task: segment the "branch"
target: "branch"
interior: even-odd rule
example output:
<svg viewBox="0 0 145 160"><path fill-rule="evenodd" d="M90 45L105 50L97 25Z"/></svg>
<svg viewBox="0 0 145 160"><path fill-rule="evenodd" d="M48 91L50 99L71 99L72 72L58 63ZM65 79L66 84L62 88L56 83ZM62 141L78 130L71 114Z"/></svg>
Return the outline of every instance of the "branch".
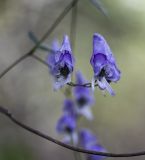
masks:
<svg viewBox="0 0 145 160"><path fill-rule="evenodd" d="M31 53L27 52L29 53L27 53L18 59L14 62L8 67L0 74L0 79L5 75L18 64L30 56Z"/></svg>
<svg viewBox="0 0 145 160"><path fill-rule="evenodd" d="M52 32L62 20L69 11L77 4L78 0L75 1L73 0L63 11L59 16L48 30L37 43L31 50L18 59L14 62L0 74L0 79L7 73L12 69L18 64L28 57L32 55L33 55L37 48L39 48L40 45Z"/></svg>
<svg viewBox="0 0 145 160"><path fill-rule="evenodd" d="M70 36L71 42L72 50L74 50L75 46L76 32L77 20L77 11L78 11L77 7L78 9L77 5L77 3L72 9L71 21L70 28ZM74 0L74 2L78 1L79 0Z"/></svg>
<svg viewBox="0 0 145 160"><path fill-rule="evenodd" d="M5 108L1 106L0 107L0 113L1 113L7 117L14 123L20 127L38 136L51 142L68 149L74 151L83 153L96 155L108 157L130 157L141 156L145 155L145 151L130 153L111 153L101 152L89 150L84 149L77 147L72 146L64 143L49 136L41 132L26 125L20 122Z"/></svg>

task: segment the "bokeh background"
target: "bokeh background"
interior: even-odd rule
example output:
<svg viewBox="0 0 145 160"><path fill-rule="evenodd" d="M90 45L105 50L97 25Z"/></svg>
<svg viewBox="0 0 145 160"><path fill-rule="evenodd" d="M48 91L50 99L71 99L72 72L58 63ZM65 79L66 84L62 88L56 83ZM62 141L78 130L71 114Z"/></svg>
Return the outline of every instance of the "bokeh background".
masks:
<svg viewBox="0 0 145 160"><path fill-rule="evenodd" d="M80 123L83 127L87 127L93 130L101 143L108 151L117 153L126 152L133 152L145 149L145 59L145 0L101 0L108 13L108 19L102 14L87 0L80 0L78 6L77 27L75 45L74 51L76 59L76 70L80 70L90 81L93 74L89 61L92 50L92 36L94 32L98 32L105 36L112 49L122 72L122 79L116 84L112 85L116 93L116 97L111 97L108 93L105 98L99 90L95 90L96 104L93 108L94 118L94 122L89 122L82 118ZM56 123L61 114L62 104L65 97L60 91L54 92L52 88L51 78L48 73L48 68L33 58L28 58L14 68L0 80L0 104L8 108L15 116L19 120L45 133L58 139L61 139L55 130ZM32 30L39 39L42 36L59 15L64 8L69 4L70 0L8 0L0 0L0 73L18 58L31 49L34 44L28 37L28 32ZM40 138L20 128L14 124L4 116L0 114L0 160L45 160L52 159L56 160L73 159L73 152L51 143ZM57 27L48 38L45 42L50 46L53 39L57 38L61 41L64 34L70 34L71 11ZM47 53L37 49L36 54L45 60ZM134 158L124 158L124 160L144 160L145 157L136 157ZM113 160L116 158L108 158L108 160Z"/></svg>

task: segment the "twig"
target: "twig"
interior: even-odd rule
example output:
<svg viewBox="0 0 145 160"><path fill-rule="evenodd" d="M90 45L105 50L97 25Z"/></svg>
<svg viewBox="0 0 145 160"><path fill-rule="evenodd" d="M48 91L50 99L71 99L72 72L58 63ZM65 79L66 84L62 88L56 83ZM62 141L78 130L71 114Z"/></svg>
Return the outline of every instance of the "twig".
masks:
<svg viewBox="0 0 145 160"><path fill-rule="evenodd" d="M70 36L72 49L74 50L75 45L76 33L77 18L77 3L72 9L72 13L71 22L70 26L71 24L70 29ZM74 0L75 4L78 0Z"/></svg>
<svg viewBox="0 0 145 160"><path fill-rule="evenodd" d="M31 57L35 59L41 63L48 67L48 66L47 62L46 62L36 55L31 55Z"/></svg>
<svg viewBox="0 0 145 160"><path fill-rule="evenodd" d="M41 132L26 125L20 122L15 118L13 116L7 109L1 106L0 107L0 113L1 113L7 117L13 122L17 125L26 130L38 136L51 142L68 149L74 151L83 153L96 155L108 157L130 157L143 156L145 155L145 151L130 153L111 153L101 152L89 150L84 149L77 147L72 146L64 143L49 136Z"/></svg>
<svg viewBox="0 0 145 160"><path fill-rule="evenodd" d="M12 69L18 64L30 56L31 53L27 53L18 59L7 68L0 74L0 79Z"/></svg>
<svg viewBox="0 0 145 160"><path fill-rule="evenodd" d="M56 27L62 20L65 16L72 8L73 7L77 4L78 1L75 1L73 0L63 11L59 16L48 30L37 43L31 50L18 59L14 62L0 74L0 79L13 68L18 64L28 57L32 55L37 50L35 49L39 48L40 44L49 36Z"/></svg>

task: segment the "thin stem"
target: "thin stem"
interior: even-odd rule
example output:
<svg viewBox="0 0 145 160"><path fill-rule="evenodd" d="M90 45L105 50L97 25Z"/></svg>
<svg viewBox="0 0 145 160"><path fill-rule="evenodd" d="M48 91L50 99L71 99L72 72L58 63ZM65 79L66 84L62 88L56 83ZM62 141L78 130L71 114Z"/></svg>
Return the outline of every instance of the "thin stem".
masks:
<svg viewBox="0 0 145 160"><path fill-rule="evenodd" d="M31 55L31 57L43 64L48 67L48 66L47 62L46 62L36 55L32 54L34 55Z"/></svg>
<svg viewBox="0 0 145 160"><path fill-rule="evenodd" d="M39 46L52 32L62 20L69 11L77 4L78 0L76 1L73 0L63 11L53 24L50 28L44 35L40 40L37 45Z"/></svg>
<svg viewBox="0 0 145 160"><path fill-rule="evenodd" d="M145 151L129 153L109 153L94 151L84 149L77 147L72 146L64 143L53 138L45 134L44 134L41 132L26 125L20 122L15 118L13 116L7 109L1 106L0 107L0 113L1 113L7 117L13 122L17 125L26 130L38 136L51 142L68 149L74 151L83 153L96 155L108 157L130 157L143 156L145 155Z"/></svg>
<svg viewBox="0 0 145 160"><path fill-rule="evenodd" d="M0 79L6 74L13 68L18 64L30 56L30 53L28 53L24 55L18 59L7 68L0 74Z"/></svg>
<svg viewBox="0 0 145 160"><path fill-rule="evenodd" d="M74 55L75 44L76 34L77 17L77 7L78 9L77 5L77 3L72 9L71 19L70 28L70 36L71 44L73 52ZM72 81L74 76L72 72L71 79L72 79ZM78 0L74 0L75 4Z"/></svg>
<svg viewBox="0 0 145 160"><path fill-rule="evenodd" d="M77 3L72 9L71 25L70 28L70 36L72 49L74 50L75 45L76 33L77 18L77 7L78 9L77 5ZM79 0L74 0L74 4L75 3Z"/></svg>
<svg viewBox="0 0 145 160"><path fill-rule="evenodd" d="M13 68L18 64L24 60L24 59L33 54L35 53L33 52L35 52L37 48L39 48L40 45L52 32L62 20L65 16L72 8L73 7L77 4L78 1L75 1L73 0L63 11L59 16L48 30L37 43L31 50L18 59L14 62L0 74L0 79Z"/></svg>
<svg viewBox="0 0 145 160"><path fill-rule="evenodd" d="M85 87L90 88L91 87L91 83L78 84L72 83L74 82L70 82L66 84L72 87ZM99 86L97 85L99 84L95 84L95 87Z"/></svg>

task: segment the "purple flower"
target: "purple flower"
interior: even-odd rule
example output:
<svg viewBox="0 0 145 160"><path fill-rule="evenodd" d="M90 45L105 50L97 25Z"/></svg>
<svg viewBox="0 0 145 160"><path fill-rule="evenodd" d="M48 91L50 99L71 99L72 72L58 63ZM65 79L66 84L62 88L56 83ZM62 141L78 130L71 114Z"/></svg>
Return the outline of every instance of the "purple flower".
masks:
<svg viewBox="0 0 145 160"><path fill-rule="evenodd" d="M96 80L100 89L104 90L106 89L112 96L116 94L114 92L110 85L111 82L117 82L120 78L120 72L116 64L115 58L114 57L109 46L108 45L106 41L103 37L103 36L97 33L95 33L93 37L93 53L90 62L93 68L94 72L94 76L95 82Z"/></svg>
<svg viewBox="0 0 145 160"><path fill-rule="evenodd" d="M64 114L58 121L57 123L57 127L56 128L58 133L67 134L72 134L76 128L76 121L75 117L68 114Z"/></svg>
<svg viewBox="0 0 145 160"><path fill-rule="evenodd" d="M74 62L74 58L73 58L71 49L69 39L67 35L65 35L62 44L62 45L59 49L59 45L55 42L53 44L52 49L55 51L51 53L50 52L47 58L47 61L50 73L53 76L54 80L54 89L58 89L62 87L67 83L71 81L71 73L73 72Z"/></svg>
<svg viewBox="0 0 145 160"><path fill-rule="evenodd" d="M81 129L79 132L80 145L84 148L87 148L91 146L96 144L97 142L97 138L96 137L90 130L86 129Z"/></svg>
<svg viewBox="0 0 145 160"><path fill-rule="evenodd" d="M95 135L90 131L86 129L82 129L79 133L79 140L80 140L79 142L82 147L88 150L100 151L101 152L106 152L106 150L99 144L97 139ZM87 160L101 160L105 157L95 155L87 155Z"/></svg>
<svg viewBox="0 0 145 160"><path fill-rule="evenodd" d="M94 102L94 98L90 88L87 88L82 86L78 86L74 88L74 97L76 104L76 109L77 113L85 116L86 118L91 119L92 119L92 114L90 108L92 104L93 106ZM76 83L81 85L85 83L87 83L87 82L82 75L81 72L77 72L76 75Z"/></svg>
<svg viewBox="0 0 145 160"><path fill-rule="evenodd" d="M58 120L57 124L56 129L59 134L63 134L64 136L63 141L64 143L68 143L69 144L71 142L73 142L73 144L77 144L78 142L78 136L76 130L76 124L77 126L76 122L77 124L76 119L76 117L72 116L74 115L69 114L65 114Z"/></svg>

